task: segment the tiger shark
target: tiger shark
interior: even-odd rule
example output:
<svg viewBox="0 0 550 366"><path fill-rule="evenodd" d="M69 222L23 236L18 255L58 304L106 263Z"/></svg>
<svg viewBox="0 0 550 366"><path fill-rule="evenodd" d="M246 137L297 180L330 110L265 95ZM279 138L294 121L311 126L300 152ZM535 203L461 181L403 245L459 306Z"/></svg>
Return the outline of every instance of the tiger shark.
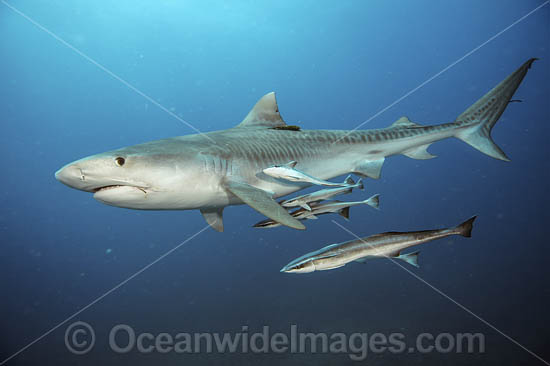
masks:
<svg viewBox="0 0 550 366"><path fill-rule="evenodd" d="M94 155L69 163L55 173L55 178L72 188L92 193L95 199L106 204L124 208L146 210L200 210L209 225L217 231L223 231L223 209L231 205L246 204L267 217L291 228L306 229L302 223L274 200L308 187L308 183L287 181L266 175L263 169L295 160L297 169L311 176L324 180L351 173L365 177L378 178L386 157L399 154L415 159L429 159L435 157L426 150L431 143L451 137L460 139L488 156L505 161L510 160L491 138L491 130L502 114L535 59L529 60L450 123L422 126L403 116L387 128L370 130L303 130L296 126L287 125L281 117L274 92L267 94L260 99L240 124L225 130L169 138L122 148Z"/></svg>

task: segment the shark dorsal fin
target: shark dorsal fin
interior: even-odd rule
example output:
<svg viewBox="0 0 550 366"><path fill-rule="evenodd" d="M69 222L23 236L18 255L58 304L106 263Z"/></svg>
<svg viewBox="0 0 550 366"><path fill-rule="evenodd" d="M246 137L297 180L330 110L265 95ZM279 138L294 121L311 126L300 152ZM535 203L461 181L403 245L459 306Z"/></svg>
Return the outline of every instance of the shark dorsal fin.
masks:
<svg viewBox="0 0 550 366"><path fill-rule="evenodd" d="M415 123L410 121L407 116L403 116L393 123L390 127L418 127L419 125Z"/></svg>
<svg viewBox="0 0 550 366"><path fill-rule="evenodd" d="M281 117L278 108L275 93L272 92L265 95L259 100L241 123L236 127L268 127L266 128L282 127L286 126L286 124Z"/></svg>

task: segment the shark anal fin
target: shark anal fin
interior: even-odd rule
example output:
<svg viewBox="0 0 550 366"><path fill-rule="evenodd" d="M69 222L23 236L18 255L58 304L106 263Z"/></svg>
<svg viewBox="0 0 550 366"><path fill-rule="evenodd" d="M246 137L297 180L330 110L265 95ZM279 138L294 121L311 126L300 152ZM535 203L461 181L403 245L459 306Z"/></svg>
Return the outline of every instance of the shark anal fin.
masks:
<svg viewBox="0 0 550 366"><path fill-rule="evenodd" d="M383 156L382 158L375 160L370 160L364 161L356 166L353 172L357 174L375 179L379 179L380 177L381 169L385 159Z"/></svg>
<svg viewBox="0 0 550 366"><path fill-rule="evenodd" d="M215 230L222 233L224 229L223 224L223 207L219 208L204 208L200 210L207 223Z"/></svg>
<svg viewBox="0 0 550 366"><path fill-rule="evenodd" d="M419 146L409 150L406 151L402 154L410 158L415 159L423 160L435 158L437 156L430 154L427 150L427 149L430 145L431 144L427 144L425 145Z"/></svg>
<svg viewBox="0 0 550 366"><path fill-rule="evenodd" d="M245 203L260 213L283 225L297 229L304 230L305 226L301 222L290 215L286 209L285 209L275 201L270 193L252 186L246 183L234 181L226 181L226 188Z"/></svg>

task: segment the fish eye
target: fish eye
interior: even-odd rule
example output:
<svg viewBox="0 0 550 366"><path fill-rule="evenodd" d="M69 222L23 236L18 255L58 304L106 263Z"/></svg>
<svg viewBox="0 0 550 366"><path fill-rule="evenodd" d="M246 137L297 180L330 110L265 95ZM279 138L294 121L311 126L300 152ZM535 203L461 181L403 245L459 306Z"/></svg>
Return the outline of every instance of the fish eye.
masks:
<svg viewBox="0 0 550 366"><path fill-rule="evenodd" d="M117 157L116 159L115 157L115 162L117 166L123 166L125 163L125 159L122 157Z"/></svg>

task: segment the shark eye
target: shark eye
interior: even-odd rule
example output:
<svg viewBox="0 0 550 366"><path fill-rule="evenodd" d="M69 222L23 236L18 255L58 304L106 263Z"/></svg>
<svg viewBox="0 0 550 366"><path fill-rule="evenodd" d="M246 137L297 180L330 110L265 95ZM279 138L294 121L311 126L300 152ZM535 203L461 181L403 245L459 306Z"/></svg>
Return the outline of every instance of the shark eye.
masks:
<svg viewBox="0 0 550 366"><path fill-rule="evenodd" d="M115 157L115 162L117 166L123 166L125 163L125 159L121 157L117 157L116 159Z"/></svg>

